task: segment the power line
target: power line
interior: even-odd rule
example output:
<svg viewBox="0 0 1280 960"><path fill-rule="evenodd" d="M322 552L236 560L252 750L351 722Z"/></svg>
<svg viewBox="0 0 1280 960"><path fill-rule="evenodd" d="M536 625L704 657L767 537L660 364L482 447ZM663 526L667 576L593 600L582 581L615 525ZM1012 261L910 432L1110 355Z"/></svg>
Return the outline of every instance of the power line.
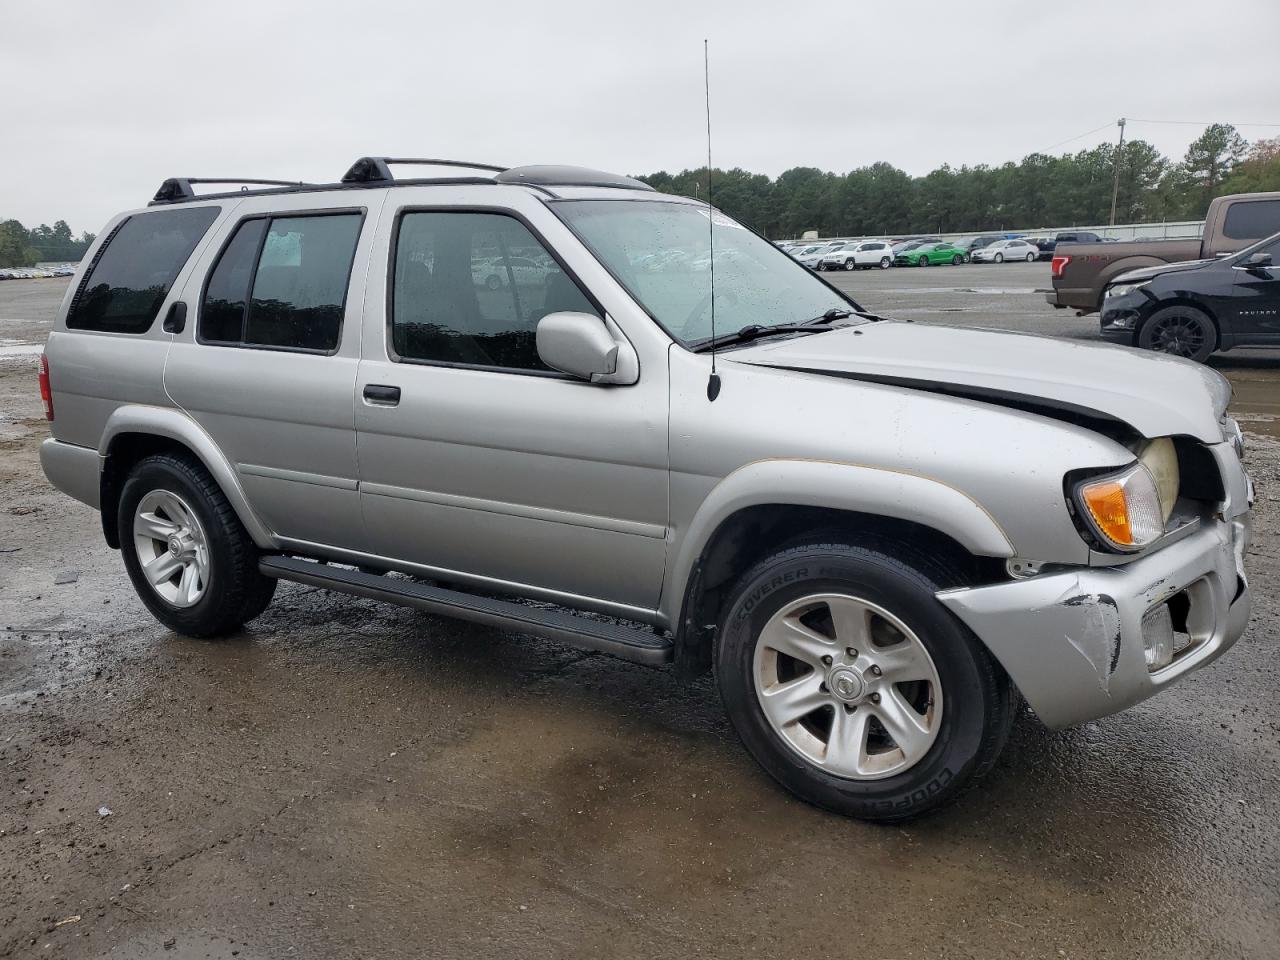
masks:
<svg viewBox="0 0 1280 960"><path fill-rule="evenodd" d="M1048 153L1058 147L1084 138L1114 125L1114 121L1110 121L1096 128L1076 136L1060 141L1040 152Z"/></svg>
<svg viewBox="0 0 1280 960"><path fill-rule="evenodd" d="M1129 118L1129 122L1160 124L1192 125L1210 127L1212 122L1180 120L1160 120ZM1225 125L1236 127L1261 127L1280 128L1280 123L1268 122L1258 122L1254 123L1244 122L1229 122Z"/></svg>

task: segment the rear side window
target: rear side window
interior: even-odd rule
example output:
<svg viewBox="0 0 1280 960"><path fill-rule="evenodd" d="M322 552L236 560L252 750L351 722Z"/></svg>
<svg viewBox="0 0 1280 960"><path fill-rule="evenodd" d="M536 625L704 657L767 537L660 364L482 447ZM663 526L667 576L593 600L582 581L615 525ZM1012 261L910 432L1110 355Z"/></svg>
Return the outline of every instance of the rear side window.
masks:
<svg viewBox="0 0 1280 960"><path fill-rule="evenodd" d="M199 325L200 340L215 344L329 353L338 346L353 260L363 218L360 212L255 218L242 222L219 258L204 292Z"/></svg>
<svg viewBox="0 0 1280 960"><path fill-rule="evenodd" d="M126 219L113 233L95 257L71 305L67 319L67 328L139 335L149 329L179 272L220 212L220 208L204 206L137 214Z"/></svg>
<svg viewBox="0 0 1280 960"><path fill-rule="evenodd" d="M395 359L524 371L552 372L537 356L536 323L550 312L568 311L601 314L525 225L511 216L481 212L409 212L401 219L395 245L391 319L391 338Z"/></svg>
<svg viewBox="0 0 1280 960"><path fill-rule="evenodd" d="M1258 240L1280 231L1280 200L1239 201L1230 205L1226 214L1223 231L1225 237L1237 240Z"/></svg>

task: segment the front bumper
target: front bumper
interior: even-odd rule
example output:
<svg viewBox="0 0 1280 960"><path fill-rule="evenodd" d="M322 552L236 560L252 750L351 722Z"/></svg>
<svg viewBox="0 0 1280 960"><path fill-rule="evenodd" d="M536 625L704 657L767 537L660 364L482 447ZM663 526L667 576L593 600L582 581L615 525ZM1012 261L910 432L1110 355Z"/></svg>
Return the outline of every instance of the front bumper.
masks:
<svg viewBox="0 0 1280 960"><path fill-rule="evenodd" d="M1151 305L1149 299L1139 292L1117 297L1104 297L1102 308L1099 315L1100 333L1102 339L1131 346L1135 343L1136 331L1143 318L1143 311Z"/></svg>
<svg viewBox="0 0 1280 960"><path fill-rule="evenodd" d="M1245 630L1250 612L1250 596L1242 561L1249 537L1249 513L1207 523L1194 533L1151 554L1121 566L1077 569L983 587L942 591L937 598L982 639L1047 727L1061 728L1118 712L1147 698L1228 650ZM1192 639L1168 666L1149 673L1144 654L1141 621L1152 606L1182 596L1189 605L1186 628Z"/></svg>

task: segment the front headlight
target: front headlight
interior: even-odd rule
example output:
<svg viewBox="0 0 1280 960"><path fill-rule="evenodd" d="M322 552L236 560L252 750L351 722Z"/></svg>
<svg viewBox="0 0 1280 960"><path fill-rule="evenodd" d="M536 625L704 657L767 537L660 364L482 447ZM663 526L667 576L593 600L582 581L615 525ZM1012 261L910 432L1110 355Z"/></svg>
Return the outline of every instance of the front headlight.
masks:
<svg viewBox="0 0 1280 960"><path fill-rule="evenodd" d="M1151 441L1143 448L1138 459L1150 472L1155 482L1161 510L1163 524L1167 524L1174 508L1180 488L1180 474L1176 449L1171 438L1163 437Z"/></svg>
<svg viewBox="0 0 1280 960"><path fill-rule="evenodd" d="M1135 292L1148 284L1150 280L1138 283L1121 283L1108 286L1105 291L1104 296L1108 298L1125 296Z"/></svg>

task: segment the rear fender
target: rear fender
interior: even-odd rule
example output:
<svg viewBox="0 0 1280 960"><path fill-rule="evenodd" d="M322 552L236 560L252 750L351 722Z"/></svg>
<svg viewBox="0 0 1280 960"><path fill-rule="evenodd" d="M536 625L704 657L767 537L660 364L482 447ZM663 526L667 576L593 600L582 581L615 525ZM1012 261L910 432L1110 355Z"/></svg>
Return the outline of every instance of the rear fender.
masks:
<svg viewBox="0 0 1280 960"><path fill-rule="evenodd" d="M133 404L119 407L110 415L105 426L98 451L101 457L108 458L114 440L124 434L139 434L165 438L183 445L197 457L217 483L257 547L268 550L280 547L253 510L238 479L235 469L204 429L183 412L173 409Z"/></svg>

